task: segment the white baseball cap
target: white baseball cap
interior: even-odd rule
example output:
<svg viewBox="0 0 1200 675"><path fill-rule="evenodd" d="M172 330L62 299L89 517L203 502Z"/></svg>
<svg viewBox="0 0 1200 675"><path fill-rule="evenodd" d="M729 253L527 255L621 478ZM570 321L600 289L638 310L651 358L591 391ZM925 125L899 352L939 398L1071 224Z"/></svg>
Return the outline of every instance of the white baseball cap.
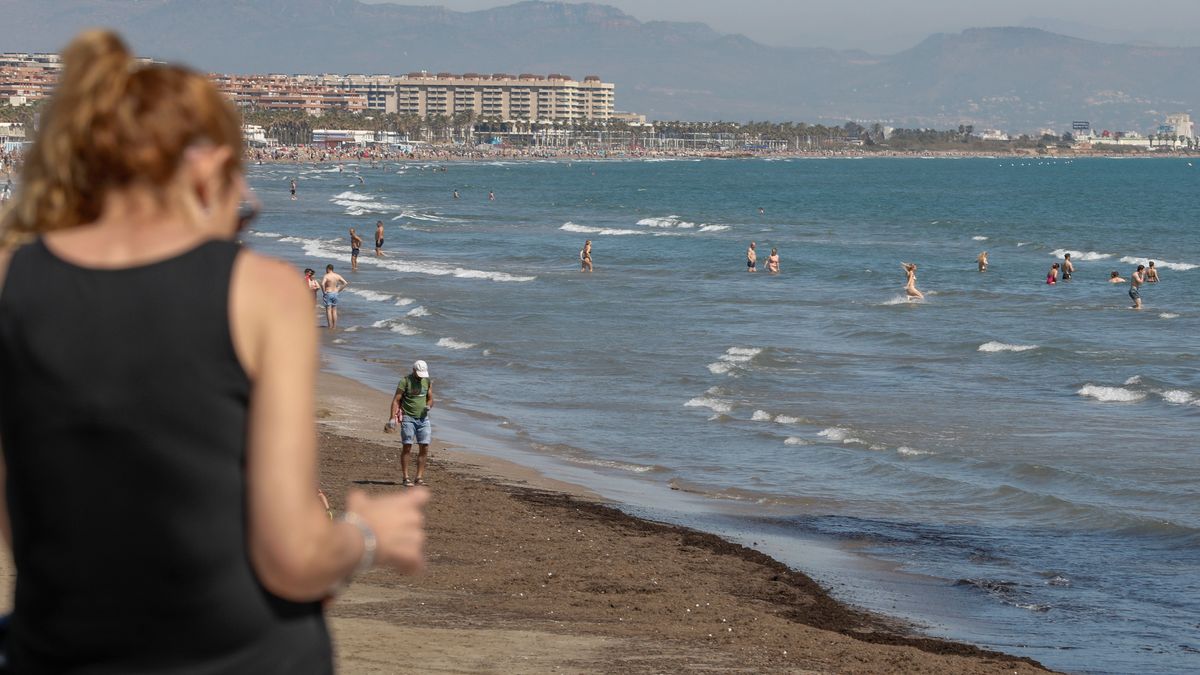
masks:
<svg viewBox="0 0 1200 675"><path fill-rule="evenodd" d="M418 360L413 364L413 368L418 377L425 378L429 378L428 366L424 360Z"/></svg>

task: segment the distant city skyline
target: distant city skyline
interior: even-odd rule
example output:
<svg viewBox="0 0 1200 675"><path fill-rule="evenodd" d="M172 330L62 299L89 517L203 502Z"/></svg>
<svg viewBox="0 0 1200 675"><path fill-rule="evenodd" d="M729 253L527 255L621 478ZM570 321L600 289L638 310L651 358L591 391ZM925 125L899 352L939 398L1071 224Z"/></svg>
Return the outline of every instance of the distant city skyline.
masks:
<svg viewBox="0 0 1200 675"><path fill-rule="evenodd" d="M858 49L877 54L887 54L910 48L935 32L956 32L973 27L1000 26L1027 26L1101 42L1158 44L1164 46L1200 46L1200 36L1194 28L1200 24L1200 3L1195 0L1151 0L1133 5L1115 0L1006 0L1002 2L983 2L976 0L858 0L851 11L839 3L805 3L788 0L588 0L597 4L613 5L642 21L700 21L723 33L738 33L765 44L786 47L827 47L837 49ZM513 4L516 0L362 0L369 3L440 5L456 11L471 11ZM579 5L586 0L562 0Z"/></svg>

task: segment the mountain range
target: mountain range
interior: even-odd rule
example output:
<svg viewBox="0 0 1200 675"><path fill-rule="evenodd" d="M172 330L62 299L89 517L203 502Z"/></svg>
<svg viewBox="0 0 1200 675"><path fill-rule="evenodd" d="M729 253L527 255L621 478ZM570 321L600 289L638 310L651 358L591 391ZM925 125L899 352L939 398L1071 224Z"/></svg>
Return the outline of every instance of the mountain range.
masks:
<svg viewBox="0 0 1200 675"><path fill-rule="evenodd" d="M212 72L401 73L412 71L567 73L578 78L594 74L617 85L617 106L655 119L847 122L943 128L963 124L1017 131L1069 128L1072 120L1090 120L1097 128L1150 130L1168 113L1192 111L1200 102L1200 48L1169 48L1099 43L1024 27L978 28L955 34L934 34L909 50L883 55L854 50L772 47L698 23L641 21L609 5L532 1L469 13L439 7L365 3L349 0L0 0L0 51L55 51L82 27L100 25L118 28L141 55L187 63Z"/></svg>

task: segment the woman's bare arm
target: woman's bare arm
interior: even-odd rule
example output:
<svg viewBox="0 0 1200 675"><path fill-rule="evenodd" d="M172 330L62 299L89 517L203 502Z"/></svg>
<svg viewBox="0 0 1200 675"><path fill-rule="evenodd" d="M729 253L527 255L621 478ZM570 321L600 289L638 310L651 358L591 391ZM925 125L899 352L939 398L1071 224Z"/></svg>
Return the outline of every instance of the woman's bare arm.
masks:
<svg viewBox="0 0 1200 675"><path fill-rule="evenodd" d="M364 553L364 537L356 525L330 522L317 496L317 453L313 419L318 342L308 295L288 265L244 251L238 258L233 277L230 314L235 348L252 382L247 444L248 549L256 571L266 588L282 597L298 601L318 600L357 567ZM420 507L425 499L424 491L369 499L361 494L351 494L346 504L372 528L378 540L377 561L406 571L420 567L423 536Z"/></svg>

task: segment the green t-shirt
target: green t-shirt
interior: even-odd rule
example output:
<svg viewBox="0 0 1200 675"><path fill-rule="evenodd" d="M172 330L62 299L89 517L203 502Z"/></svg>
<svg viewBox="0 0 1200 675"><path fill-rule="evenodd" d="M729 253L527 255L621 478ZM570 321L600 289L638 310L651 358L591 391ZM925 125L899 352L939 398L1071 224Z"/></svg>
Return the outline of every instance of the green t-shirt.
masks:
<svg viewBox="0 0 1200 675"><path fill-rule="evenodd" d="M413 375L408 375L399 382L396 389L396 394L403 394L400 405L403 415L414 418L421 418L425 416L427 408L427 396L430 390L431 382L429 378L417 378Z"/></svg>

